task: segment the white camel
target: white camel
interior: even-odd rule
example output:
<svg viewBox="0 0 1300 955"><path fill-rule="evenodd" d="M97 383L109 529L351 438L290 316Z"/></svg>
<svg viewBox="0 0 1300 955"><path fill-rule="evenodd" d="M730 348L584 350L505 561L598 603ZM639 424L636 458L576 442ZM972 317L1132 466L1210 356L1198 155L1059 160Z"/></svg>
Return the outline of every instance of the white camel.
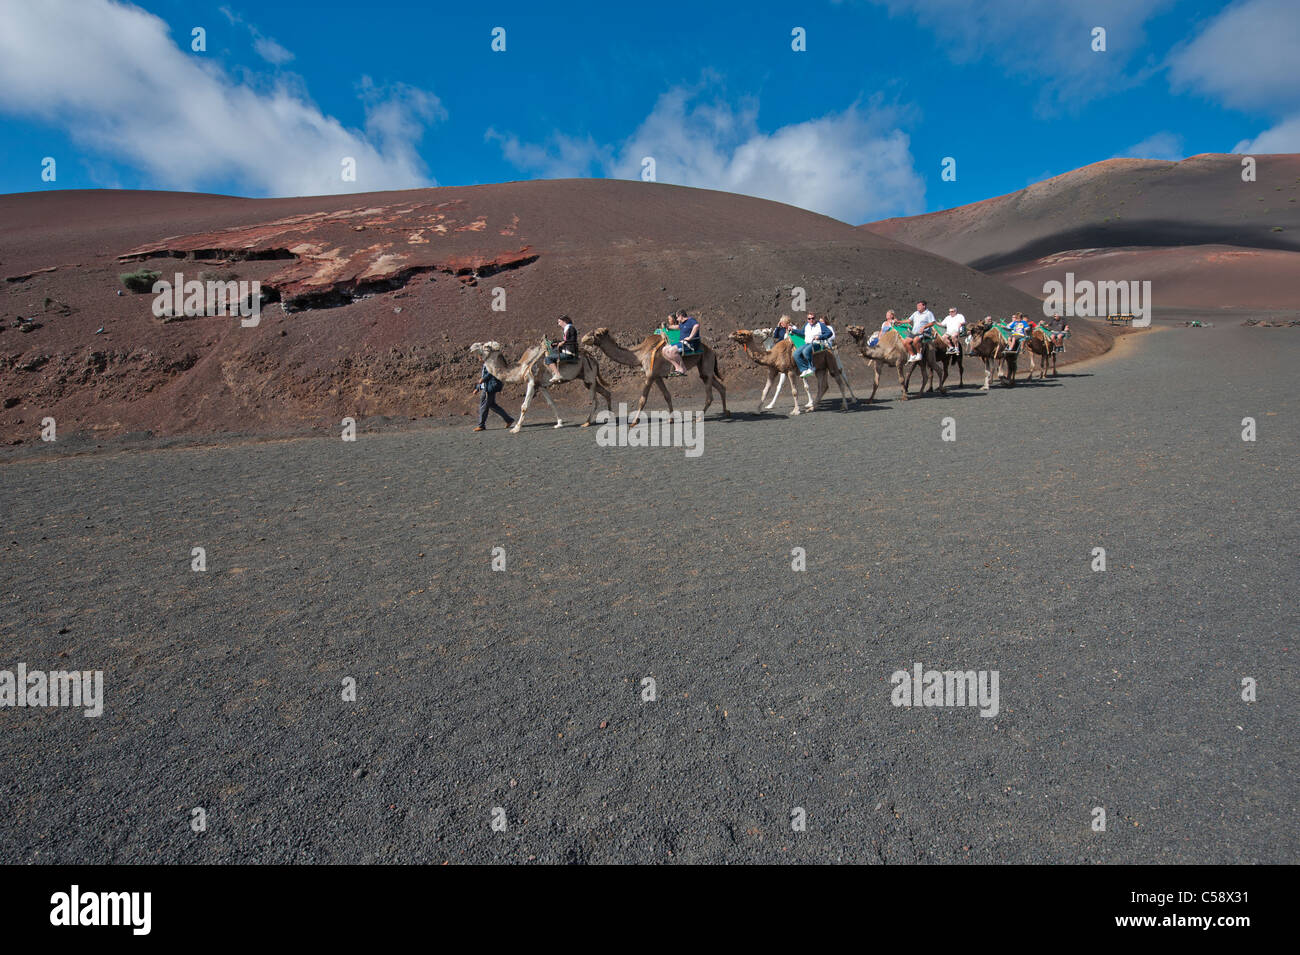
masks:
<svg viewBox="0 0 1300 955"><path fill-rule="evenodd" d="M562 428L563 422L548 392L551 386L549 370L546 366L547 348L545 343L529 347L515 366L511 368L505 360L503 346L495 341L473 343L469 349L470 353L481 358L490 373L503 382L511 383L526 382L526 389L518 417L510 432L515 434L519 433L534 394L538 389L556 417L555 428ZM587 418L582 427L590 427L596 411L598 394L604 397L607 407L612 413L611 394L608 384L600 375L596 358L582 350L577 361L563 362L558 365L560 380L556 385L580 379L591 394L591 404Z"/></svg>

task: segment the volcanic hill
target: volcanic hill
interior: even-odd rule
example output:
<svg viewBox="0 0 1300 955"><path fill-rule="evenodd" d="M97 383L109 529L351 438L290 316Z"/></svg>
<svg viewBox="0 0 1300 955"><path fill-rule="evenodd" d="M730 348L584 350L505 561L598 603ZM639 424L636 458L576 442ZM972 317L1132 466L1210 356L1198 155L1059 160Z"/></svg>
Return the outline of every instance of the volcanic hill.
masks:
<svg viewBox="0 0 1300 955"><path fill-rule="evenodd" d="M1077 280L1150 280L1156 307L1294 309L1300 306L1300 154L1262 155L1255 158L1255 181L1243 181L1242 155L1204 154L1178 162L1116 158L1084 167L1010 194L934 213L872 222L860 228L989 272L1038 297L1045 283L1073 272Z"/></svg>
<svg viewBox="0 0 1300 955"><path fill-rule="evenodd" d="M568 312L582 331L606 324L625 342L637 341L673 309L686 308L701 316L728 380L744 388L760 379L724 336L735 327L773 324L790 307L792 287L805 288L808 308L838 324L878 322L888 307L906 316L923 296L938 315L952 303L971 317L1037 308L1037 300L973 269L824 216L770 201L663 184L605 180L560 180L294 199L250 199L160 192L68 191L0 196L0 433L7 444L34 439L42 417L54 416L62 433L285 433L337 425L342 416L422 417L466 413L478 368L465 347L478 339L505 342L510 356L556 330L555 317ZM203 281L259 280L267 300L257 327L244 327L238 317L156 318L151 294L126 290L120 276L141 269ZM1106 330L1080 327L1071 358L1095 354L1109 345ZM602 372L631 392L627 372L602 357ZM689 402L698 398L698 381L674 389ZM557 392L563 403L578 403L580 385ZM861 359L848 355L851 379L865 376Z"/></svg>

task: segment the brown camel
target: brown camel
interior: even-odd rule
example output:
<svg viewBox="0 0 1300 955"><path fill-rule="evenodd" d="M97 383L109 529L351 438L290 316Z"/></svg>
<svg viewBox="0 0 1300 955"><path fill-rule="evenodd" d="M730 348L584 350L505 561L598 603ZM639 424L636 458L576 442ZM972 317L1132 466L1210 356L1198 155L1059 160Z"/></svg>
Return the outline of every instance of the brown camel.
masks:
<svg viewBox="0 0 1300 955"><path fill-rule="evenodd" d="M957 366L959 373L959 387L964 387L964 373L963 354L959 337L955 354L949 354L946 345L936 336L932 344L936 359L941 366L942 372L941 382L945 385L953 363Z"/></svg>
<svg viewBox="0 0 1300 955"><path fill-rule="evenodd" d="M984 365L986 374L985 381L980 390L989 391L994 371L1005 361L1010 372L1007 386L1014 386L1018 354L1006 350L1006 340L989 315L981 321L969 326L966 341L968 354L979 359Z"/></svg>
<svg viewBox="0 0 1300 955"><path fill-rule="evenodd" d="M1051 365L1053 377L1057 377L1057 350L1053 347L1050 336L1052 333L1041 324L1036 324L1024 344L1028 347L1030 362L1029 379L1032 380L1036 366L1035 357L1041 358L1042 366L1040 381L1045 379L1049 361Z"/></svg>
<svg viewBox="0 0 1300 955"><path fill-rule="evenodd" d="M922 350L922 359L918 362L908 362L909 355L901 337L892 327L880 337L876 346L868 345L869 338L863 326L848 326L848 332L856 343L862 356L873 368L873 388L868 402L873 400L878 389L880 380L880 369L883 365L896 367L902 392L902 400L908 400L908 389L914 364L922 365L922 381L918 396L927 390L934 391L932 375L936 380L941 375L941 368L935 358L933 347L927 347ZM944 382L939 380L939 393L946 394Z"/></svg>
<svg viewBox="0 0 1300 955"><path fill-rule="evenodd" d="M494 341L472 343L469 349L470 353L481 358L490 373L505 383L526 382L525 394L517 420L509 432L518 434L534 393L538 388L556 416L555 428L563 427L563 423L549 393L550 373L546 365L547 348L544 343L528 348L513 369L506 362L502 345ZM561 381L556 385L575 380L581 380L591 394L591 405L587 418L582 427L590 427L596 410L598 393L604 397L608 409L612 411L610 390L606 381L600 376L597 360L592 354L581 352L578 361L564 362L558 365Z"/></svg>
<svg viewBox="0 0 1300 955"><path fill-rule="evenodd" d="M740 345L749 358L767 370L767 379L758 403L761 411L769 388L776 382L777 389L773 396L773 405L779 395L785 377L790 379L794 405L792 416L800 413L794 381L803 382L808 402L803 410L812 411L828 389L828 375L833 376L841 389L842 410L847 410L846 379L833 352L828 349L813 353L813 365L818 383L817 396L813 396L805 378L799 377L793 353L793 343L788 337L777 343L769 350L765 350L764 343L770 333L767 329L750 330L740 329L729 335L730 339Z"/></svg>
<svg viewBox="0 0 1300 955"><path fill-rule="evenodd" d="M621 364L640 369L646 380L635 411L629 420L629 425L635 425L644 407L651 387L657 386L665 398L670 414L673 410L671 396L664 381L675 368L661 353L668 340L663 335L653 334L631 348L625 348L615 341L608 328L602 327L584 335L580 341L584 345L599 348L612 360ZM712 402L714 388L718 391L723 407L722 417L731 417L726 402L726 392L715 353L707 344L702 344L698 352L681 356L685 367L695 367L705 386L705 405L701 414L706 413Z"/></svg>

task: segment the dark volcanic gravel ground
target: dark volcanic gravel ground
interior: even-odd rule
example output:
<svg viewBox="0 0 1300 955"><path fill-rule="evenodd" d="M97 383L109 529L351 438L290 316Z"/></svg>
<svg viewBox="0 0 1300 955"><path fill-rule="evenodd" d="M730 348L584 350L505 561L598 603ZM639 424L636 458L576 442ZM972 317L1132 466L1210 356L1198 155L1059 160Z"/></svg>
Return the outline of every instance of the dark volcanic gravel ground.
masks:
<svg viewBox="0 0 1300 955"><path fill-rule="evenodd" d="M104 669L107 706L98 720L67 710L0 709L0 862L442 861L1297 862L1296 585L1300 539L1295 521L1299 334L1229 327L1145 334L1049 383L786 419L775 415L706 422L704 450L597 448L594 431L552 430L543 404L522 436L443 429L362 435L355 444L322 439L11 460L0 467L4 503L0 667ZM1001 713L892 707L889 675L918 661L927 667L999 671ZM192 546L207 548L208 572L189 571ZM1239 699L1244 676L1259 680L1258 703ZM794 546L807 548L808 572L790 571ZM344 677L358 680L358 702L339 699ZM1106 547L1109 570L1092 572L1092 548ZM1256 443L1240 440L1244 416L1259 422ZM791 831L792 806L807 810L807 831ZM190 830L192 808L206 808L207 832ZM943 417L955 418L957 442L939 440ZM492 547L506 548L506 572L490 570ZM643 677L657 681L657 702L640 701ZM1096 806L1107 810L1107 832L1089 829ZM506 831L490 827L496 806L506 809Z"/></svg>

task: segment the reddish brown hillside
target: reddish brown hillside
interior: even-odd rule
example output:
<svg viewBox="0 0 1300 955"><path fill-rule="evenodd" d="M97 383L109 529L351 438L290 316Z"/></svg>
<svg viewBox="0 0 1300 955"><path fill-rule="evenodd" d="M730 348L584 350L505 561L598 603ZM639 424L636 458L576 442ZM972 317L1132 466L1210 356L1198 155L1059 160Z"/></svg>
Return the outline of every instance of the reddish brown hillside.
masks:
<svg viewBox="0 0 1300 955"><path fill-rule="evenodd" d="M62 430L283 433L352 416L424 416L464 410L477 369L464 350L471 341L492 338L518 349L554 331L557 314L570 313L582 330L605 324L627 339L641 335L671 309L687 307L701 315L730 375L743 387L752 377L747 365L720 341L731 328L771 323L789 307L791 287L806 288L809 307L840 323L877 321L886 308L908 309L918 296L977 315L1031 309L1034 300L981 273L826 217L777 203L711 191L626 181L573 180L527 182L349 196L262 200L179 194L97 191L0 196L0 427L6 440L30 439L41 416L55 415ZM161 321L151 313L152 295L125 292L118 275L140 268L201 279L260 281L272 300L255 329L231 317ZM1075 356L1104 349L1105 335L1085 333ZM505 311L493 310L496 287L505 290Z"/></svg>
<svg viewBox="0 0 1300 955"><path fill-rule="evenodd" d="M1294 309L1300 299L1300 154L1256 156L1255 181L1242 181L1242 156L1206 154L1178 162L1120 159L1097 163L1033 185L1018 192L936 213L869 223L864 229L987 271L1026 292L1040 297L1046 280L1061 281L1066 270L1081 280L1151 280L1156 307Z"/></svg>

